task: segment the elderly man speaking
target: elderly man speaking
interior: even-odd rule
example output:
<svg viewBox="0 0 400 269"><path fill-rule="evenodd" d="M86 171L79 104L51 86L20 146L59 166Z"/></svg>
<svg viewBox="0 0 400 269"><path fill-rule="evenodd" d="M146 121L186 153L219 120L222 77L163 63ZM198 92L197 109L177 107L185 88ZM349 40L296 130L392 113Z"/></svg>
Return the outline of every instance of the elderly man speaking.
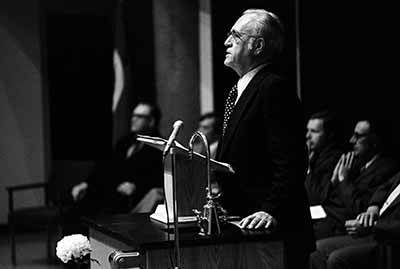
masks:
<svg viewBox="0 0 400 269"><path fill-rule="evenodd" d="M273 13L260 9L251 9L245 11L232 27L225 41L226 53L224 64L234 70L239 75L239 80L228 94L223 121L223 134L218 147L217 160L230 163L236 172L234 176L222 175L220 178L222 190L221 204L229 213L244 217L240 223L242 229L279 229L282 233L286 251L285 256L289 268L304 268L308 260L308 255L315 248L308 202L304 186L307 164L307 156L305 144L305 123L300 102L296 94L295 87L275 72L274 63L283 48L284 31L279 18Z"/></svg>

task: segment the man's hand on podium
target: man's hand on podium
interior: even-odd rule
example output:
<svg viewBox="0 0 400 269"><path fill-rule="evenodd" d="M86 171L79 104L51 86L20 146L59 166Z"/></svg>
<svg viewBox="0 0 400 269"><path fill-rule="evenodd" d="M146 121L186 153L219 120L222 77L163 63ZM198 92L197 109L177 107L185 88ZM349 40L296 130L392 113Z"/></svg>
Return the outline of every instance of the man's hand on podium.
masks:
<svg viewBox="0 0 400 269"><path fill-rule="evenodd" d="M263 211L259 211L242 219L239 224L240 228L245 229L266 229L276 227L277 223L276 219L272 216L269 214Z"/></svg>

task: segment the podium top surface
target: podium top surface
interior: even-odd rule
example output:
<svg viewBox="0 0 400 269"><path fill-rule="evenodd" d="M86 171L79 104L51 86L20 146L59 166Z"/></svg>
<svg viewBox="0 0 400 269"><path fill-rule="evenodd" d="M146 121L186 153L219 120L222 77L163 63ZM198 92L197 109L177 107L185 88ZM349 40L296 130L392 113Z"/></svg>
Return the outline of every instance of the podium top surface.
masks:
<svg viewBox="0 0 400 269"><path fill-rule="evenodd" d="M163 151L166 143L168 141L164 139L159 137L154 137L142 135L137 135L137 140L155 148L160 149L158 150ZM214 170L222 172L231 173L235 173L232 167L227 163L217 161L213 159L210 159L210 162L211 170ZM177 141L176 140L172 148L173 155L174 154L182 154L187 155L189 151L188 152L188 148L184 147L182 144ZM207 158L203 155L196 152L193 152L194 159L199 160L203 160L204 162Z"/></svg>
<svg viewBox="0 0 400 269"><path fill-rule="evenodd" d="M174 229L168 229L166 224L150 219L150 214L146 213L132 214L107 216L83 219L90 229L93 229L128 245L137 250L144 249L154 249L172 246L174 243ZM267 231L257 231L243 230L232 224L222 227L222 236L199 236L199 227L187 227L179 228L179 237L181 246L205 245L223 243L231 243L257 241L280 241L279 233Z"/></svg>

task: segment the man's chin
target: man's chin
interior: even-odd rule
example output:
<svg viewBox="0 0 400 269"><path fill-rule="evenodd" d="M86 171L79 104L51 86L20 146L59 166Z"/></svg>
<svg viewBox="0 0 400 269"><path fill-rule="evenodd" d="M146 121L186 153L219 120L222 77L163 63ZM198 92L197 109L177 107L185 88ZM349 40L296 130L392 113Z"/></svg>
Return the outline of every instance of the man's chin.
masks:
<svg viewBox="0 0 400 269"><path fill-rule="evenodd" d="M228 67L232 67L232 61L230 59L229 55L227 55L224 61L224 65Z"/></svg>

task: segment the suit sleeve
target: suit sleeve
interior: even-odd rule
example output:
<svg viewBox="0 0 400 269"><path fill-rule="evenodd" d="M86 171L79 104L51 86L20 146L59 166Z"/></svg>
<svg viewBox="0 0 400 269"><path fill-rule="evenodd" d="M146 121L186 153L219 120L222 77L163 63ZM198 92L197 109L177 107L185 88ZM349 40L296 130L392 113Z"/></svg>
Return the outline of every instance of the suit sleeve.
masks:
<svg viewBox="0 0 400 269"><path fill-rule="evenodd" d="M400 180L400 173L398 173L389 180L378 188L374 193L371 198L369 202L369 205L376 205L380 207L381 209L381 207L386 200L389 195L391 190L396 187Z"/></svg>
<svg viewBox="0 0 400 269"><path fill-rule="evenodd" d="M315 168L307 178L305 186L309 196L309 200L311 205L323 204L328 199L330 191L332 187L331 184L331 180L332 174L338 160L339 160L341 153L332 151L334 152L328 152L329 156L328 156L320 163L316 164Z"/></svg>
<svg viewBox="0 0 400 269"><path fill-rule="evenodd" d="M342 197L342 201L345 203L346 207L352 215L356 215L366 210L367 207L375 191L383 184L384 184L388 177L392 175L393 168L390 163L386 163L380 170L373 174L369 180L371 184L368 184L367 188L360 188L357 184L353 184L351 181L342 183L338 186Z"/></svg>
<svg viewBox="0 0 400 269"><path fill-rule="evenodd" d="M292 195L296 193L296 189L305 196L304 183L307 161L304 138L304 121L299 101L293 90L292 94L289 90L287 82L280 80L275 80L267 92L269 96L264 96L263 113L264 127L267 132L267 149L270 160L270 165L272 173L271 186L270 192L266 195L262 206L263 210L269 213L279 220L284 212L288 212L289 201L297 199Z"/></svg>
<svg viewBox="0 0 400 269"><path fill-rule="evenodd" d="M398 219L389 219L387 220L379 220L372 230L376 238L379 240L379 239L400 240L400 220Z"/></svg>

